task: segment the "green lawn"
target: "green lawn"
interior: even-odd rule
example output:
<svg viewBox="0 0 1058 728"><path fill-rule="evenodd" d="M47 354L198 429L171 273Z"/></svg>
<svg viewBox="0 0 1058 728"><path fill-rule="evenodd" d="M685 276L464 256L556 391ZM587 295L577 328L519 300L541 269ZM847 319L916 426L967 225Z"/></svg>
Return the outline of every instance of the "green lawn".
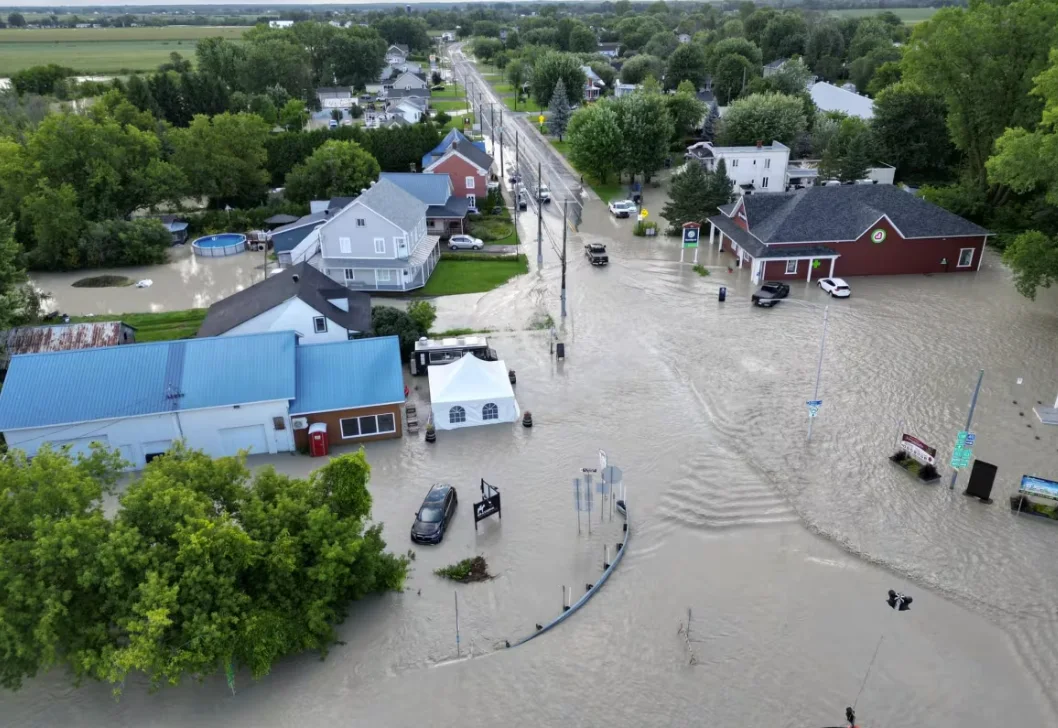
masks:
<svg viewBox="0 0 1058 728"><path fill-rule="evenodd" d="M83 74L117 74L135 71L148 71L169 60L169 54L174 51L193 61L198 40L205 37L220 36L238 40L248 27L167 26L144 28L57 29L0 29L0 76L7 76L19 70L32 66L53 63L72 68Z"/></svg>
<svg viewBox="0 0 1058 728"><path fill-rule="evenodd" d="M446 134L449 130L456 129L462 132L466 131L463 126L464 115L460 115L451 118L449 122L442 127L442 131ZM465 115L471 120L472 125L474 122L474 116L471 112Z"/></svg>
<svg viewBox="0 0 1058 728"><path fill-rule="evenodd" d="M625 199L627 195L626 187L618 181L616 175L612 177L605 183L601 182L593 176L588 174L584 174L584 179L600 198L602 201L607 203L616 199ZM569 159L569 143L565 141L559 141L551 138L550 142L563 156Z"/></svg>
<svg viewBox="0 0 1058 728"><path fill-rule="evenodd" d="M521 112L538 112L544 110L531 98L527 98L522 100L517 103L517 107L515 110L515 97L503 97L503 101L507 108Z"/></svg>
<svg viewBox="0 0 1058 728"><path fill-rule="evenodd" d="M456 110L465 109L469 108L468 104L464 101L460 100L438 101L434 101L431 99L430 104L433 109L440 111L450 112Z"/></svg>
<svg viewBox="0 0 1058 728"><path fill-rule="evenodd" d="M497 83L491 85L496 92L503 94L510 93L514 93L514 87L508 82L501 83Z"/></svg>
<svg viewBox="0 0 1058 728"><path fill-rule="evenodd" d="M137 329L136 338L137 343L191 338L195 336L207 313L207 308L192 309L157 313L104 314L91 317L71 317L71 322L121 321Z"/></svg>
<svg viewBox="0 0 1058 728"><path fill-rule="evenodd" d="M461 99L465 98L466 90L462 85L458 86L454 85L447 85L443 90L437 91L431 91L431 100L436 99L442 100L449 99Z"/></svg>
<svg viewBox="0 0 1058 728"><path fill-rule="evenodd" d="M441 259L425 287L415 293L420 296L437 296L484 292L489 291L502 285L512 278L529 272L526 256L520 254L517 260L459 260Z"/></svg>
<svg viewBox="0 0 1058 728"><path fill-rule="evenodd" d="M872 17L880 13L884 10L892 12L906 24L913 25L929 19L939 8L925 7L911 7L909 8L864 8L829 10L826 14L841 17Z"/></svg>

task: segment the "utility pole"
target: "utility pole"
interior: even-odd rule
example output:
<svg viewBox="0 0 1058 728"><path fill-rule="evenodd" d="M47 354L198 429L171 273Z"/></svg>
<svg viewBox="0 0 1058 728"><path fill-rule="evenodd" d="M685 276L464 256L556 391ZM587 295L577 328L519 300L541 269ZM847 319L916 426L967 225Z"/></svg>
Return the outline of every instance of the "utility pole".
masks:
<svg viewBox="0 0 1058 728"><path fill-rule="evenodd" d="M566 250L568 223L567 224L568 210L568 199L563 204L563 230L561 268L561 316L563 319L567 316L566 309L566 261L567 259Z"/></svg>
<svg viewBox="0 0 1058 728"><path fill-rule="evenodd" d="M542 269L542 219L543 203L540 197L539 191L542 184L542 165L538 161L537 180L536 188L534 195L536 198L536 204L538 211L538 241L537 259L538 269Z"/></svg>
<svg viewBox="0 0 1058 728"><path fill-rule="evenodd" d="M506 172L504 164L503 145L503 132L501 126L500 133L500 144L499 148L500 154L500 160L501 190L502 188L502 179L506 176Z"/></svg>
<svg viewBox="0 0 1058 728"><path fill-rule="evenodd" d="M489 114L490 122L490 129L491 147L493 150L493 154L495 154L495 127L494 104L490 102L490 116Z"/></svg>
<svg viewBox="0 0 1058 728"><path fill-rule="evenodd" d="M821 373L821 369L826 339L829 309L829 305L824 308L823 330L820 348L813 396L812 401L818 400L818 395ZM810 415L808 426L807 441L811 440L813 422L815 417Z"/></svg>
<svg viewBox="0 0 1058 728"><path fill-rule="evenodd" d="M972 398L969 410L967 421L964 430L969 433L972 422L976 405L984 376L984 370L980 369L979 375ZM953 490L958 476L958 470L954 468L949 488Z"/></svg>

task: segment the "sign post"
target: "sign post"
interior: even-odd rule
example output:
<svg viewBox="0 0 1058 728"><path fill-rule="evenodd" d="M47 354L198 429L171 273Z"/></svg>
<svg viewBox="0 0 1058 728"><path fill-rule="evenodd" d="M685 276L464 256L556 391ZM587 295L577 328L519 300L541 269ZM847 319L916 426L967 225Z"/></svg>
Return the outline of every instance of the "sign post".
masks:
<svg viewBox="0 0 1058 728"><path fill-rule="evenodd" d="M963 431L960 431L961 442L957 439L956 450L960 455L959 463L962 463L964 459L966 464L956 465L955 451L953 452L952 463L953 471L949 488L954 489L958 474L959 467L966 467L969 463L969 458L972 451L972 446L975 438L970 440L969 445L970 449L966 449L966 435L971 435L970 430L976 405L980 391L985 370L981 369L971 401L966 425ZM960 452L960 448L965 452L965 456Z"/></svg>
<svg viewBox="0 0 1058 728"><path fill-rule="evenodd" d="M690 248L694 249L694 257L693 261L696 265L698 261L698 250L701 224L696 222L687 222L682 225L683 233L680 262L682 263L684 259L684 250Z"/></svg>
<svg viewBox="0 0 1058 728"><path fill-rule="evenodd" d="M496 513L502 521L502 514L500 494L499 490L482 479L481 480L480 488L481 486L482 500L474 505L474 515L475 529L477 532L477 523L482 520Z"/></svg>

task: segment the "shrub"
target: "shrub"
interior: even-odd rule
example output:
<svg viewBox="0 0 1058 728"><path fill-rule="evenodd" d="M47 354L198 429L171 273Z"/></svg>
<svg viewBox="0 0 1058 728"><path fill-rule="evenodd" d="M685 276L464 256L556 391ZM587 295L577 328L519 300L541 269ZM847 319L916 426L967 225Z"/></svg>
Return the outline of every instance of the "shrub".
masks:
<svg viewBox="0 0 1058 728"><path fill-rule="evenodd" d="M637 236L646 236L650 234L656 235L656 233L658 226L656 222L639 220L633 228L633 234ZM647 230L653 230L653 233L648 233Z"/></svg>
<svg viewBox="0 0 1058 728"><path fill-rule="evenodd" d="M487 580L493 578L488 572L487 562L481 555L471 558L465 559L453 565L436 569L434 573L439 576L464 583Z"/></svg>

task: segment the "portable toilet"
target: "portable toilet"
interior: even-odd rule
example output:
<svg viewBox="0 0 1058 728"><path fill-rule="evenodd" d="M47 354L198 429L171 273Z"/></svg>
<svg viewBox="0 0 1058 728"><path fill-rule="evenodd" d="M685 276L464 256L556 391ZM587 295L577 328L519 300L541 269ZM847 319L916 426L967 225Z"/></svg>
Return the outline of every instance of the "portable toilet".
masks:
<svg viewBox="0 0 1058 728"><path fill-rule="evenodd" d="M329 440L328 439L327 425L324 423L315 423L310 426L308 431L309 441L309 450L312 457L326 456L328 453Z"/></svg>

